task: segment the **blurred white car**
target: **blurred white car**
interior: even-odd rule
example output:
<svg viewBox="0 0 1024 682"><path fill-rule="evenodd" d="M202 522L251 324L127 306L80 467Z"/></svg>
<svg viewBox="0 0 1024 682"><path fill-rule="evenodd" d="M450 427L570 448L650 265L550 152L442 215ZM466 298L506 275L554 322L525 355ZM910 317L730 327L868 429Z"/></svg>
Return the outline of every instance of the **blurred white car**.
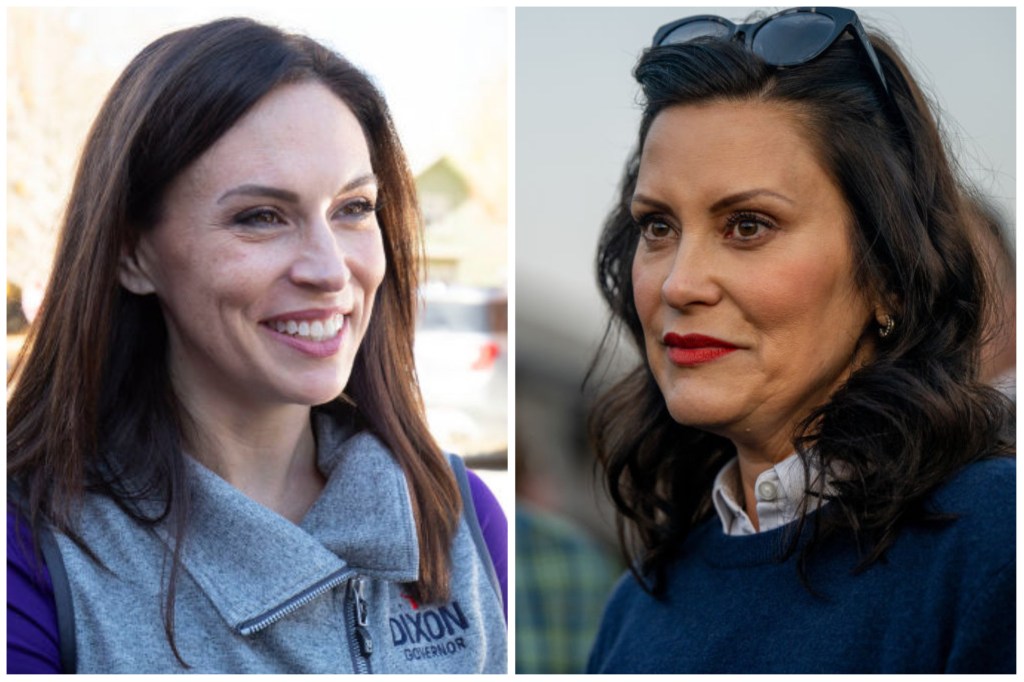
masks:
<svg viewBox="0 0 1024 682"><path fill-rule="evenodd" d="M415 340L416 365L431 431L444 449L469 457L476 455L505 455L507 447L507 295L501 290L437 284L432 283L421 288L421 305Z"/></svg>

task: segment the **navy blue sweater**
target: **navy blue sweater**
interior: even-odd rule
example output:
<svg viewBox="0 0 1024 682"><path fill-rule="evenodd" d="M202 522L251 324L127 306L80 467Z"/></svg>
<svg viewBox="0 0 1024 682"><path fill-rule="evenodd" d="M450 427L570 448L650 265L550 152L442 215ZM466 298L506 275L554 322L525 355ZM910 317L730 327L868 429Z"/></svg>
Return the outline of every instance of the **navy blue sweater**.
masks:
<svg viewBox="0 0 1024 682"><path fill-rule="evenodd" d="M622 578L608 605L589 661L588 673L832 673L1015 672L1015 460L999 459L970 465L933 495L931 509L958 515L958 520L938 525L912 525L903 530L883 561L854 576L857 555L852 541L832 541L810 565L810 579L819 596L812 595L800 582L794 558L781 562L775 558L792 526L740 538L725 535L716 516L694 529L670 570L664 602L649 597L628 574Z"/></svg>

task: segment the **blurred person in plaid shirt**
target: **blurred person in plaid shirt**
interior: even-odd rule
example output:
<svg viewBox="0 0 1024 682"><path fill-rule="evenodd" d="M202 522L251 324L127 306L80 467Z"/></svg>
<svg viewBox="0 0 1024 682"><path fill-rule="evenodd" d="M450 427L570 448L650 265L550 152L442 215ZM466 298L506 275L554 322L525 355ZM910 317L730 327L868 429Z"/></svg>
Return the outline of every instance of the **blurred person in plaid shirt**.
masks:
<svg viewBox="0 0 1024 682"><path fill-rule="evenodd" d="M603 608L621 569L589 533L572 522L550 511L533 501L536 480L530 477L521 437L517 440L520 452L516 458L516 616L515 620L516 646L515 673L583 673Z"/></svg>

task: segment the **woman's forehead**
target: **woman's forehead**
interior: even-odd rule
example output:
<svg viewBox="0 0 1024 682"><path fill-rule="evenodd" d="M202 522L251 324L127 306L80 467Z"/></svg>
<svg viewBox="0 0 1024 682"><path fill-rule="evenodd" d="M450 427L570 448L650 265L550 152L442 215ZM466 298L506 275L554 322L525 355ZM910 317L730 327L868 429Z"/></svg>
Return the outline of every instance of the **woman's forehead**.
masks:
<svg viewBox="0 0 1024 682"><path fill-rule="evenodd" d="M671 106L659 113L652 123L642 150L635 193L640 195L687 196L697 195L721 197L761 190L793 198L833 185L830 176L822 166L816 148L810 143L802 123L789 107L750 100Z"/></svg>

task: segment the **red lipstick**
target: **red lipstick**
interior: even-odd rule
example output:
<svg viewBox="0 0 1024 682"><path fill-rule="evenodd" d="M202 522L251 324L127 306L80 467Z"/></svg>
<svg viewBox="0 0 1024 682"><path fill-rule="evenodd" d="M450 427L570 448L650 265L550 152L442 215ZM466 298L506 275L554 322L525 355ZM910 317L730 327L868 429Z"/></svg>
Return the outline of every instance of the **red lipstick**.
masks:
<svg viewBox="0 0 1024 682"><path fill-rule="evenodd" d="M670 361L674 364L686 367L695 366L715 360L729 354L738 349L735 345L719 339L699 334L689 334L682 336L671 332L664 335L663 342L667 348Z"/></svg>

